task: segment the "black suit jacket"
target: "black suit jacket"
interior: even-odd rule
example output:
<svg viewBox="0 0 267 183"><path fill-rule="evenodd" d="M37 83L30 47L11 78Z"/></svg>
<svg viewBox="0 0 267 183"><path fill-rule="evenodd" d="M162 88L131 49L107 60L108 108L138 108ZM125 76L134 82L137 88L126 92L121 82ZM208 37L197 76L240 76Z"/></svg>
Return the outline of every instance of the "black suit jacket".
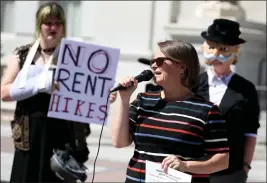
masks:
<svg viewBox="0 0 267 183"><path fill-rule="evenodd" d="M237 74L234 74L229 82L228 87L225 93L219 106L220 111L225 118L226 119L227 127L228 140L230 149L230 153L229 168L217 173L220 174L225 174L233 172L240 170L243 166L244 150L244 146L245 138L244 134L247 133L257 134L257 130L259 127L259 117L260 111L257 92L255 86L249 81ZM199 86L193 89L194 92L208 100L210 99L208 79L207 71L200 75L200 81Z"/></svg>

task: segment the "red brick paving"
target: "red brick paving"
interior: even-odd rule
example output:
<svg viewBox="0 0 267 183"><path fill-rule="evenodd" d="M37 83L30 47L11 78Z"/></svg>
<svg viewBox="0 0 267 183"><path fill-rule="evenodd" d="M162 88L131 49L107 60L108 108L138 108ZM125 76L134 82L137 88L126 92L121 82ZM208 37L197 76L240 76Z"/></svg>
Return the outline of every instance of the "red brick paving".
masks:
<svg viewBox="0 0 267 183"><path fill-rule="evenodd" d="M96 161L96 166L99 166L107 168L108 169L101 172L97 172L95 173L94 182L124 182L125 180L125 178L127 163L124 163L106 160L100 160L100 159ZM1 140L1 151L3 152L10 153L14 153L14 149L13 142L11 137L3 137L2 135ZM85 181L87 182L91 182L92 180L92 173L91 173L89 174L88 175L88 179ZM86 163L92 166L93 166L94 162L95 159L93 158Z"/></svg>
<svg viewBox="0 0 267 183"><path fill-rule="evenodd" d="M95 174L94 182L124 182L125 180L125 178L126 170L120 170L114 171L110 170L112 171L102 172ZM87 178L86 182L91 182L92 180L92 176L90 175L88 175L88 180Z"/></svg>
<svg viewBox="0 0 267 183"><path fill-rule="evenodd" d="M1 136L1 152L13 153L14 152L14 148L13 141L11 137L5 137Z"/></svg>

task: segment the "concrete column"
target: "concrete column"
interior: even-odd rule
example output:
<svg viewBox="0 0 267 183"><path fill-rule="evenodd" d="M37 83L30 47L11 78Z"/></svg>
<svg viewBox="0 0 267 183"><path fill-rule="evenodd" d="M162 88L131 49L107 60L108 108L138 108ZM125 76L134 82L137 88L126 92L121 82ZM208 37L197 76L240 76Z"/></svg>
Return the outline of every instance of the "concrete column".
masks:
<svg viewBox="0 0 267 183"><path fill-rule="evenodd" d="M166 40L167 39L171 39L171 36L166 32L165 27L165 26L169 24L171 20L171 8L172 2L170 1L154 1L155 5L155 16L153 30L153 36L152 47L153 53L157 47L157 42Z"/></svg>
<svg viewBox="0 0 267 183"><path fill-rule="evenodd" d="M15 11L14 12L15 14L14 19L15 19L13 23L15 24L14 27L15 32L21 34L32 35L34 34L35 26L35 14L37 10L39 3L39 1L14 1L14 7Z"/></svg>
<svg viewBox="0 0 267 183"><path fill-rule="evenodd" d="M96 26L98 21L97 14L97 1L81 1L80 8L80 20L77 20L81 22L80 29L80 36L86 41L90 40L90 42L95 40L96 30Z"/></svg>
<svg viewBox="0 0 267 183"><path fill-rule="evenodd" d="M152 1L99 1L93 5L94 10L90 13L91 8L87 12L86 16L89 20L85 20L85 24L89 24L90 28L88 26L86 29L91 29L94 37L94 40L98 43L117 47L121 48L125 52L140 52L147 51L149 46L149 39L151 19L151 7ZM89 16L93 14L92 18Z"/></svg>

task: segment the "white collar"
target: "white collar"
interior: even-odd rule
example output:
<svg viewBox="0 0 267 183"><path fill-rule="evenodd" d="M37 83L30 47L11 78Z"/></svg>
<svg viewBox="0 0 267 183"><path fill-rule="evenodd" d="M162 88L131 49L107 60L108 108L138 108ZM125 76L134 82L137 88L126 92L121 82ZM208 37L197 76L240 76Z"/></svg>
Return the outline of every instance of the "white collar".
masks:
<svg viewBox="0 0 267 183"><path fill-rule="evenodd" d="M211 85L215 83L215 82L220 80L222 81L227 85L228 85L232 77L232 76L236 73L232 72L228 75L223 75L222 77L218 77L212 69L208 69L207 71L208 77L208 84Z"/></svg>

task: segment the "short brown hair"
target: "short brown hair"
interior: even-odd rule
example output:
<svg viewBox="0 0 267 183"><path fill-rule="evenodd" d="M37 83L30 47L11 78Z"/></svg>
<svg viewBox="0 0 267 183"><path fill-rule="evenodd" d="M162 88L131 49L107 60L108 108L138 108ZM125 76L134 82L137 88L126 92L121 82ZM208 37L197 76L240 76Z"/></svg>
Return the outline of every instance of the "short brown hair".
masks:
<svg viewBox="0 0 267 183"><path fill-rule="evenodd" d="M186 67L183 77L181 79L181 83L186 87L191 88L197 86L199 82L199 78L200 66L198 55L196 50L193 45L185 41L179 40L165 40L167 41L159 42L158 45L162 53L167 57L175 61L183 63Z"/></svg>

